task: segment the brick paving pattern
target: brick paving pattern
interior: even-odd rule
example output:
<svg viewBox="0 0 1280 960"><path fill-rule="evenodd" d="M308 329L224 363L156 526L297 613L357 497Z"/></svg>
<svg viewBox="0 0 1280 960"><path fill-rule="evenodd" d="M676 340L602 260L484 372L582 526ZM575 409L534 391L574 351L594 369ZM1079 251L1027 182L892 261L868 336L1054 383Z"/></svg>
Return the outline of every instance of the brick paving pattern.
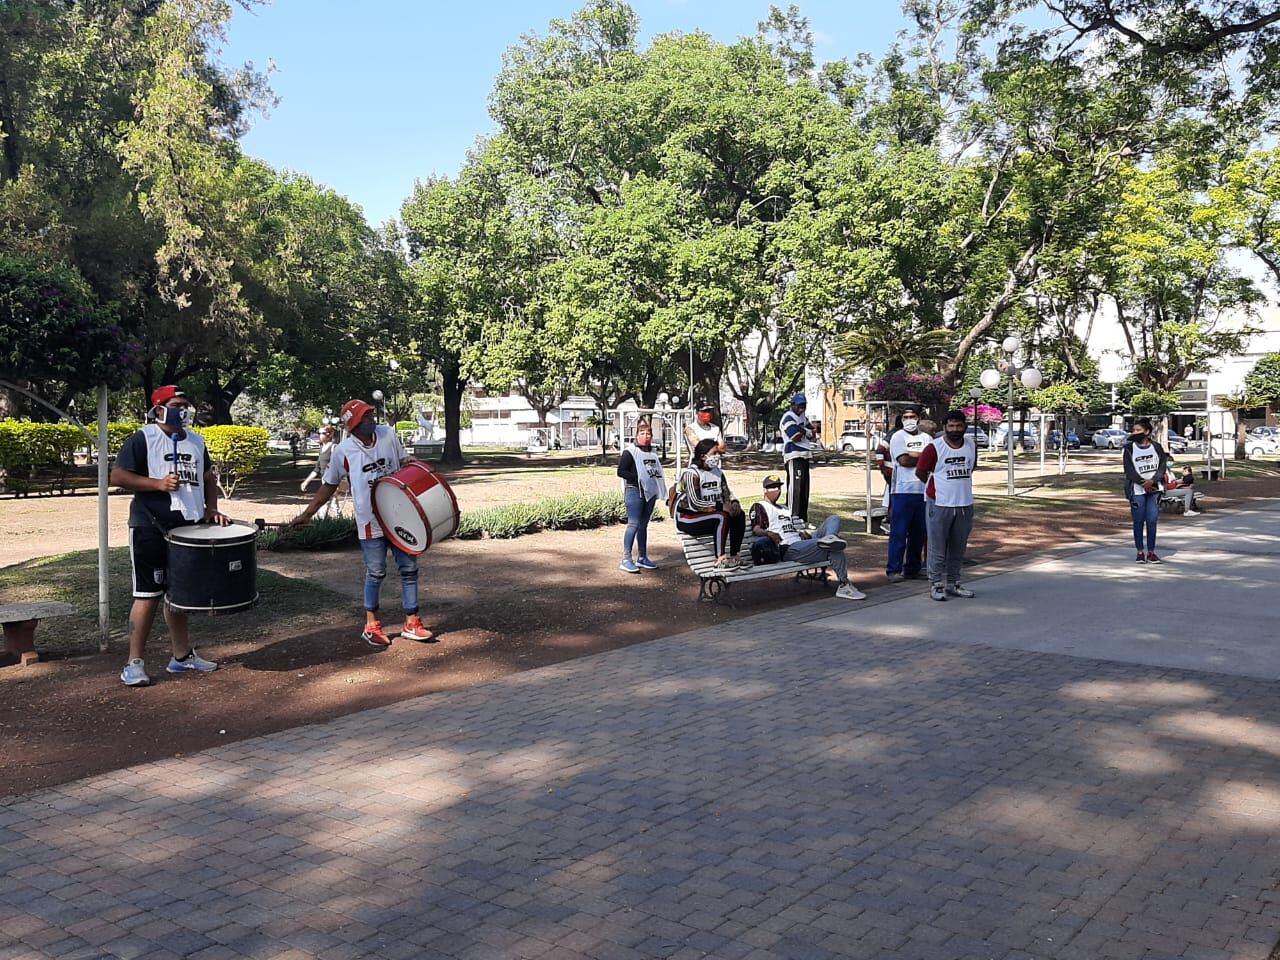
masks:
<svg viewBox="0 0 1280 960"><path fill-rule="evenodd" d="M992 648L857 636L795 621L833 612L830 600L643 645L0 802L0 958L240 959L458 958L821 960L825 958L991 958L1268 960L1280 934L1280 703L1274 682Z"/></svg>

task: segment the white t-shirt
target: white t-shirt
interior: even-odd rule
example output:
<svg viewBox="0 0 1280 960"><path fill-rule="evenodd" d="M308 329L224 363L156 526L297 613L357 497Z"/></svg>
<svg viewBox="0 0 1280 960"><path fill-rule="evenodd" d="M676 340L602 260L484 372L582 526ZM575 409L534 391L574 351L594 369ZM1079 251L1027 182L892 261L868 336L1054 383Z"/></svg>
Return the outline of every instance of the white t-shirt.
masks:
<svg viewBox="0 0 1280 960"><path fill-rule="evenodd" d="M360 539L374 539L384 535L372 511L372 487L377 480L397 471L409 458L404 446L391 428L380 424L375 430L375 442L367 447L352 434L338 443L323 477L323 483L338 486L344 477L350 477L350 489Z"/></svg>
<svg viewBox="0 0 1280 960"><path fill-rule="evenodd" d="M1148 443L1145 448L1135 443L1130 446L1132 462L1135 470L1145 480L1155 480L1159 464L1159 456L1155 443ZM1140 496L1147 493L1140 483L1132 483L1132 496Z"/></svg>
<svg viewBox="0 0 1280 960"><path fill-rule="evenodd" d="M924 494L924 483L915 476L915 466L904 466L897 461L902 454L911 454L917 456L932 439L929 435L921 431L911 433L905 430L897 430L890 439L890 458L893 463L893 494Z"/></svg>
<svg viewBox="0 0 1280 960"><path fill-rule="evenodd" d="M690 459L692 459L696 444L705 439L715 440L717 446L724 441L721 427L713 422L704 426L695 419L686 424L685 442ZM709 466L717 467L721 466L721 457L717 450L713 449L705 458Z"/></svg>

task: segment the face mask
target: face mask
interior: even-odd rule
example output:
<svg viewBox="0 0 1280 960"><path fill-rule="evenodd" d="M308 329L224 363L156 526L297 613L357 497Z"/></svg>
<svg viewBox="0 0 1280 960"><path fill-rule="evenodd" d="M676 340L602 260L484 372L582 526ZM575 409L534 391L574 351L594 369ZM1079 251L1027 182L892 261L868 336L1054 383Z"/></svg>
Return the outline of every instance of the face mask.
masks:
<svg viewBox="0 0 1280 960"><path fill-rule="evenodd" d="M911 420L903 420L903 427L907 432L914 433L918 431L918 421L913 419Z"/></svg>
<svg viewBox="0 0 1280 960"><path fill-rule="evenodd" d="M373 437L375 432L376 426L375 422L370 419L365 419L352 428L352 432L362 439L368 439Z"/></svg>
<svg viewBox="0 0 1280 960"><path fill-rule="evenodd" d="M190 425L193 419L193 413L190 407L164 407L164 412L163 423L167 426L177 429L184 428Z"/></svg>
<svg viewBox="0 0 1280 960"><path fill-rule="evenodd" d="M1149 436L1144 433L1134 433L1133 438L1134 442L1141 445L1149 441Z"/></svg>
<svg viewBox="0 0 1280 960"><path fill-rule="evenodd" d="M652 441L652 437L646 437L642 439L638 437L636 444L639 449L647 451L651 448Z"/></svg>
<svg viewBox="0 0 1280 960"><path fill-rule="evenodd" d="M953 430L946 430L946 438L954 443L962 442L965 436L965 431L961 430L957 431Z"/></svg>
<svg viewBox="0 0 1280 960"><path fill-rule="evenodd" d="M697 415L698 422L704 426L710 424L712 417L711 413L707 412L702 412Z"/></svg>

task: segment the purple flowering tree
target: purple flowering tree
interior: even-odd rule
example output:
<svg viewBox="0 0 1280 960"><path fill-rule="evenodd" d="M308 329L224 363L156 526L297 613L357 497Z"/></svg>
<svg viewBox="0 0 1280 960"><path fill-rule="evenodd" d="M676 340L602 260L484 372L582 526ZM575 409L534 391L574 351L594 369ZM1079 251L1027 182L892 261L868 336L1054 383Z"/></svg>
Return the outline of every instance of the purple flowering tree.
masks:
<svg viewBox="0 0 1280 960"><path fill-rule="evenodd" d="M870 400L909 402L918 404L936 419L945 413L953 392L944 377L934 374L911 373L904 371L893 371L868 384L867 395Z"/></svg>
<svg viewBox="0 0 1280 960"><path fill-rule="evenodd" d="M972 405L963 408L963 412L969 419L988 426L998 424L1003 421L1004 415L1000 408L985 404L978 404L976 408Z"/></svg>

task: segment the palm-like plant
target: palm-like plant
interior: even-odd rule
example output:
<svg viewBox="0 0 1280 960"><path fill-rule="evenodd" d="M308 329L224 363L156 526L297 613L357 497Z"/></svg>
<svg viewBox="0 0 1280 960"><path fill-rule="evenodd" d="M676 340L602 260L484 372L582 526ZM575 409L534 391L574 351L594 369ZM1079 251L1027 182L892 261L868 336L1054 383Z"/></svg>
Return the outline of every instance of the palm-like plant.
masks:
<svg viewBox="0 0 1280 960"><path fill-rule="evenodd" d="M846 371L864 371L874 377L900 370L921 371L931 369L936 362L951 356L955 350L956 336L953 331L943 328L926 329L912 324L887 322L851 330L842 337L836 346L835 353Z"/></svg>

